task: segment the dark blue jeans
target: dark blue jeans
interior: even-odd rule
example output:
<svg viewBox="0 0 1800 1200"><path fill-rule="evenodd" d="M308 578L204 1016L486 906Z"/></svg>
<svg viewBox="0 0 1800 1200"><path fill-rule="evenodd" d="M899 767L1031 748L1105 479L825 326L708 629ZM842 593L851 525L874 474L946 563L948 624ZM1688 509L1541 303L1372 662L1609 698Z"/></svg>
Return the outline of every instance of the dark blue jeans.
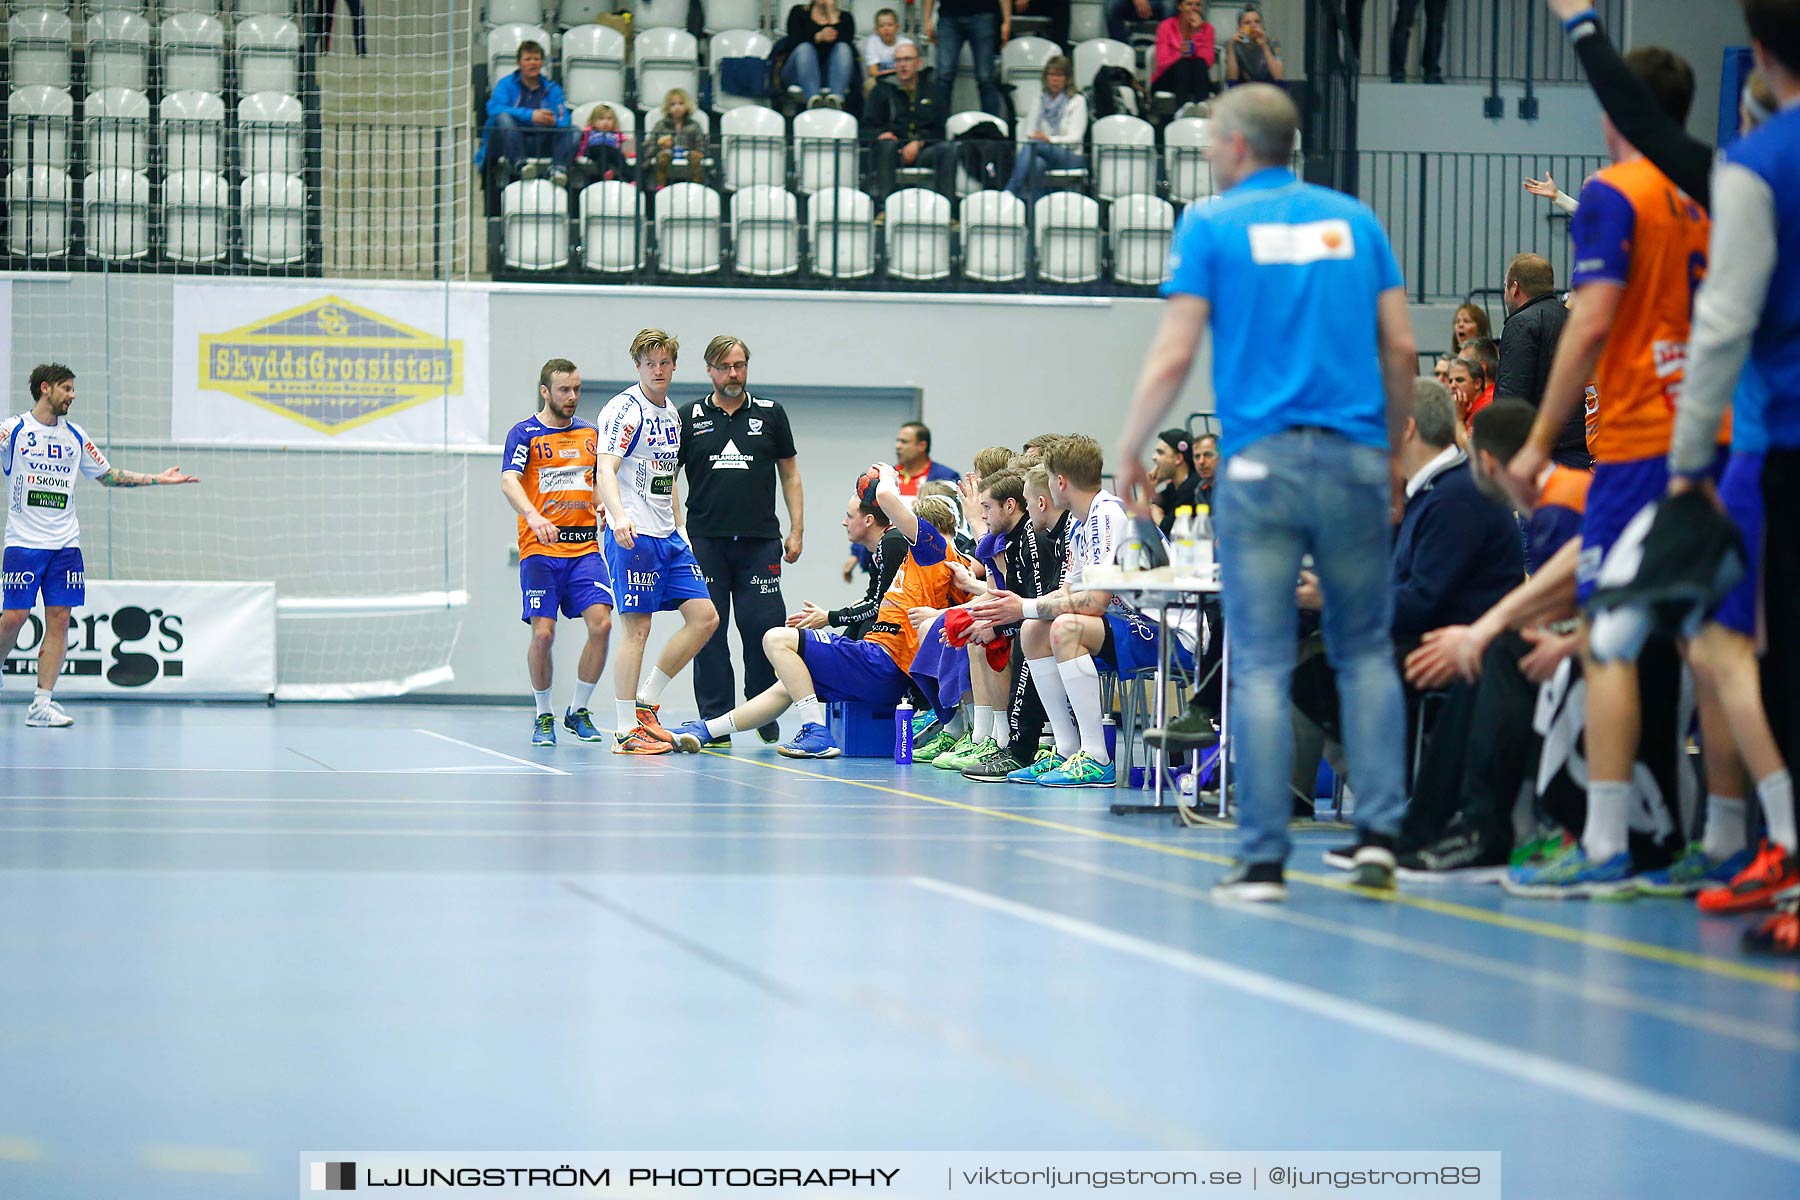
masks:
<svg viewBox="0 0 1800 1200"><path fill-rule="evenodd" d="M579 131L571 127L540 126L520 122L509 113L502 113L493 120L491 137L495 153L514 167L528 159L549 156L553 161L554 169L566 173L571 167L579 141Z"/></svg>
<svg viewBox="0 0 1800 1200"><path fill-rule="evenodd" d="M998 86L997 68L998 36L998 14L988 13L965 16L938 15L936 21L937 40L936 71L939 77L943 112L952 113L951 99L962 48L965 42L970 46L983 111L1005 118L1004 101Z"/></svg>
<svg viewBox="0 0 1800 1200"><path fill-rule="evenodd" d="M1109 0L1106 10L1106 21L1109 38L1130 44L1129 24L1140 20L1133 0ZM1152 15L1150 19L1160 22L1173 14L1173 0L1148 0Z"/></svg>

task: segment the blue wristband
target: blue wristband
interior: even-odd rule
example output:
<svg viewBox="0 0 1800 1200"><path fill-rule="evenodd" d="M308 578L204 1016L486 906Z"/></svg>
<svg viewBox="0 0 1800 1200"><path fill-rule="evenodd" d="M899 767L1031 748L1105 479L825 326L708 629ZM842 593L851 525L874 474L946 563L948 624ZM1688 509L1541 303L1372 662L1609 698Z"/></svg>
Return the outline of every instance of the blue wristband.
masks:
<svg viewBox="0 0 1800 1200"><path fill-rule="evenodd" d="M1598 15L1595 10L1589 9L1563 21L1563 26L1565 33L1573 34L1582 24L1593 24L1597 26Z"/></svg>

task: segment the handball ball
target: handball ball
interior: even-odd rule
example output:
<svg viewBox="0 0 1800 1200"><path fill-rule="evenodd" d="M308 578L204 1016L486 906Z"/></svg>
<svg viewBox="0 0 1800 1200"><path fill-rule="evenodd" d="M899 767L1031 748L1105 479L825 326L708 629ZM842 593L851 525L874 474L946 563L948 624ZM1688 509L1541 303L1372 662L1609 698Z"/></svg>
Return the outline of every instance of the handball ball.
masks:
<svg viewBox="0 0 1800 1200"><path fill-rule="evenodd" d="M856 494L863 505L872 507L876 505L876 494L881 476L878 471L872 467L858 479L856 486Z"/></svg>

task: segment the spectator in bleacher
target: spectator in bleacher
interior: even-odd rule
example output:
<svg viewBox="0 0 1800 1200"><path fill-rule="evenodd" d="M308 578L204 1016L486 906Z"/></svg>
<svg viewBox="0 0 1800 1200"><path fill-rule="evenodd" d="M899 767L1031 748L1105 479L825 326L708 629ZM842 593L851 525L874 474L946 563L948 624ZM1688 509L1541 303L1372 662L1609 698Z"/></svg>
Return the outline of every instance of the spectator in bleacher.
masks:
<svg viewBox="0 0 1800 1200"><path fill-rule="evenodd" d="M878 205L895 187L897 171L902 167L925 167L935 171L935 189L946 196L952 195L955 149L945 141L944 104L922 62L921 52L912 44L894 50L895 75L878 83L868 96L862 119L862 133L867 140L874 179L873 197Z"/></svg>
<svg viewBox="0 0 1800 1200"><path fill-rule="evenodd" d="M1150 512L1165 537L1170 535L1178 507L1198 505L1199 476L1195 468L1191 442L1185 430L1176 428L1162 431L1152 449L1152 478L1159 485Z"/></svg>
<svg viewBox="0 0 1800 1200"><path fill-rule="evenodd" d="M1069 32L1071 13L1071 0L1012 0L1012 12L1014 16L1042 17L1048 19L1050 25L1044 36L1061 46L1070 46Z"/></svg>
<svg viewBox="0 0 1800 1200"><path fill-rule="evenodd" d="M962 48L966 43L970 48L982 109L992 115L1005 118L1004 99L999 89L997 57L999 47L1010 38L1011 0L935 0L925 0L924 27L926 35L936 48L937 83L944 112L949 113Z"/></svg>
<svg viewBox="0 0 1800 1200"><path fill-rule="evenodd" d="M1451 346L1452 353L1459 353L1464 343L1475 337L1491 337L1490 323L1485 309L1472 303L1466 303L1457 308L1453 316Z"/></svg>
<svg viewBox="0 0 1800 1200"><path fill-rule="evenodd" d="M1219 460L1218 437L1211 433L1202 433L1195 441L1193 450L1194 462L1198 480L1197 497L1199 503L1211 507L1216 473Z"/></svg>
<svg viewBox="0 0 1800 1200"><path fill-rule="evenodd" d="M1492 338L1483 336L1466 341L1459 354L1479 375L1480 389L1471 401L1467 418L1471 419L1494 400L1499 360L1498 343Z"/></svg>
<svg viewBox="0 0 1800 1200"><path fill-rule="evenodd" d="M1446 387L1454 402L1460 426L1466 430L1475 400L1483 389L1479 363L1457 356L1450 359Z"/></svg>
<svg viewBox="0 0 1800 1200"><path fill-rule="evenodd" d="M1425 0L1425 31L1421 54L1421 66L1424 83L1436 85L1445 83L1441 62L1445 31L1445 21L1449 0ZM1406 79L1406 65L1412 25L1420 0L1399 0L1390 34L1389 55L1390 80L1395 83L1404 83Z"/></svg>
<svg viewBox="0 0 1800 1200"><path fill-rule="evenodd" d="M1568 312L1555 291L1554 271L1549 261L1535 254L1521 253L1509 265L1505 279L1505 302L1507 314L1500 343L1495 389L1496 397L1516 397L1536 408L1541 401ZM1586 448L1584 413L1573 414L1558 438L1552 456L1557 463L1576 468L1586 468L1591 461Z"/></svg>
<svg viewBox="0 0 1800 1200"><path fill-rule="evenodd" d="M791 87L798 87L806 96L809 109L823 106L842 108L855 74L854 21L853 15L840 9L836 0L813 0L808 4L796 5L789 11L784 42L788 52L781 73L782 80Z"/></svg>
<svg viewBox="0 0 1800 1200"><path fill-rule="evenodd" d="M1264 82L1280 85L1284 79L1285 67L1280 56L1280 43L1267 35L1261 13L1253 3L1240 12L1237 32L1226 48L1226 79L1228 87L1248 82Z"/></svg>
<svg viewBox="0 0 1800 1200"><path fill-rule="evenodd" d="M875 31L864 39L862 54L866 69L865 94L878 82L895 74L894 55L900 45L914 46L913 39L901 33L897 13L892 8L883 8L875 14Z"/></svg>
<svg viewBox="0 0 1800 1200"><path fill-rule="evenodd" d="M1043 193L1048 171L1086 167L1086 157L1080 153L1088 122L1086 99L1072 86L1073 66L1069 57L1058 55L1047 60L1043 72L1043 90L1035 96L1017 124L1019 149L1006 190L1030 205Z"/></svg>
<svg viewBox="0 0 1800 1200"><path fill-rule="evenodd" d="M646 182L652 182L656 190L666 186L672 173L685 174L691 181L700 182L704 177L706 134L694 117L692 99L684 89L672 88L665 94L661 108L661 117L652 129L645 145L646 153L640 154L640 168Z"/></svg>
<svg viewBox="0 0 1800 1200"><path fill-rule="evenodd" d="M1108 0L1106 24L1108 38L1130 45L1132 25L1137 23L1160 22L1170 17L1173 10L1171 0Z"/></svg>
<svg viewBox="0 0 1800 1200"><path fill-rule="evenodd" d="M1450 376L1451 366L1455 359L1455 355L1450 353L1438 354L1434 364L1433 373L1438 382L1450 388Z"/></svg>
<svg viewBox="0 0 1800 1200"><path fill-rule="evenodd" d="M1216 31L1206 19L1204 0L1179 0L1175 14L1162 21L1157 30L1151 91L1172 94L1179 114L1183 107L1208 100L1213 90L1212 71L1216 58Z"/></svg>
<svg viewBox="0 0 1800 1200"><path fill-rule="evenodd" d="M595 105L589 114L586 126L582 129L572 172L574 183L571 192L576 194L590 183L601 180L628 180L630 176L629 158L633 151L630 135L620 130L615 109L603 102Z"/></svg>
<svg viewBox="0 0 1800 1200"><path fill-rule="evenodd" d="M521 173L523 178L536 178L537 167L527 159L549 157L553 162L551 181L565 186L580 136L570 125L570 114L559 84L543 74L544 50L536 41L522 41L516 54L516 69L494 84L487 105L488 120L475 162L482 167L491 135L503 184Z"/></svg>

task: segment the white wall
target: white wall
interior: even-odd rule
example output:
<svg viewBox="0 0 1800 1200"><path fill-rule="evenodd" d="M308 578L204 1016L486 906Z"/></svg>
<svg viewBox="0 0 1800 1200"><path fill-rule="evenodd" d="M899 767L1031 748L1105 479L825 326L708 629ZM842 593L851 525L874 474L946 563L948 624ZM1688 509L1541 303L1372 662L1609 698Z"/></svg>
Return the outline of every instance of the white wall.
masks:
<svg viewBox="0 0 1800 1200"><path fill-rule="evenodd" d="M1438 151L1467 153L1578 154L1605 154L1599 105L1586 85L1538 86L1539 115L1535 121L1524 121L1517 116L1523 85L1503 84L1504 115L1496 120L1483 116L1483 103L1490 91L1487 86L1402 84L1364 78L1358 89L1358 147L1362 150Z"/></svg>
<svg viewBox="0 0 1800 1200"><path fill-rule="evenodd" d="M1726 46L1746 46L1750 41L1738 4L1722 2L1696 4L1688 0L1634 0L1628 11L1628 27L1623 42L1625 46L1660 45L1672 49L1690 62L1696 74L1696 92L1687 127L1692 135L1710 144L1716 142L1723 53Z"/></svg>

